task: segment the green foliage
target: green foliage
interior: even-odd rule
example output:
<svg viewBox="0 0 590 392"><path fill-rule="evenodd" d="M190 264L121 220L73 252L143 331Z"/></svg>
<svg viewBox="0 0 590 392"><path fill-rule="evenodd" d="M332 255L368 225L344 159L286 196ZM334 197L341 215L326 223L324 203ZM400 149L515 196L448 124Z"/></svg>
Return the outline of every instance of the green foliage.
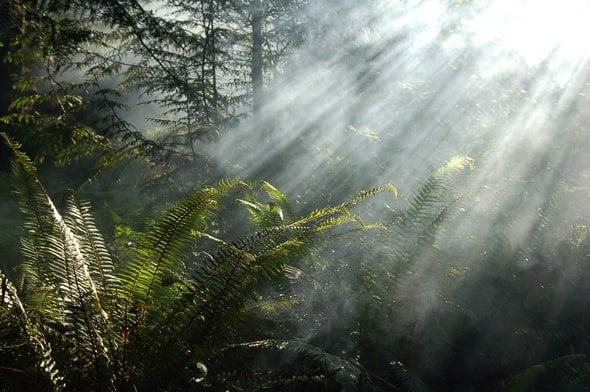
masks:
<svg viewBox="0 0 590 392"><path fill-rule="evenodd" d="M258 384L257 389L270 388L284 388L290 390L296 390L304 387L311 388L331 385L343 391L355 391L360 387L363 377L370 377L361 365L353 361L329 353L315 346L295 341L280 341L267 339L230 346L223 350L221 360L231 360L232 355L236 355L236 352L243 351L249 354L260 352L266 356L273 352L277 353L282 357L288 356L292 362L287 366L292 370L285 376L279 375L276 368L269 376L251 374L247 374L249 369L245 368L239 369L240 377L246 377L252 384ZM295 376L297 367L308 367L307 372ZM238 375L234 373L231 377L235 380L229 379L225 382L235 381Z"/></svg>
<svg viewBox="0 0 590 392"><path fill-rule="evenodd" d="M339 360L351 362L342 368L344 373L349 371L349 365L360 372L355 375L347 374L346 379L355 381L354 387L363 390L428 390L426 383L416 370L404 365L412 362L406 347L401 346L393 336L398 336L398 329L421 320L411 320L416 300L421 296L421 281L411 281L414 274L418 275L423 267L422 260L427 255L436 254L439 230L460 211L455 187L467 167L473 167L472 159L458 156L432 175L425 184L414 192L414 196L401 208L381 217L382 225L360 223L362 228L375 230L360 230L342 231L332 235L329 241L319 243L306 255L287 267L287 276L292 285L288 292L298 299L288 314L296 318L294 336L300 336L308 344L324 353L338 353ZM302 363L295 361L284 365L293 371L286 374L299 374L299 382L323 382L328 378L335 385L334 374L319 366L322 371L310 371L304 377L295 370ZM263 222L270 220L266 205L249 205L252 213ZM409 341L422 339L417 331L402 337ZM446 275L445 266L432 268L432 273ZM397 196L397 189L390 187L382 190ZM405 289L406 281L410 281L411 288ZM281 324L274 328L286 328Z"/></svg>
<svg viewBox="0 0 590 392"><path fill-rule="evenodd" d="M25 377L35 368L44 382L39 389L123 390L146 387L158 389L173 385L189 385L201 367L186 367L191 363L205 363L231 343L239 326L259 299L259 290L282 276L287 261L295 255L303 255L310 239L346 223L361 221L349 209L379 192L395 190L388 186L367 191L340 205L317 210L304 217L263 230L251 236L228 242L206 233L208 223L213 219L222 199L238 188L247 189L247 184L236 180L223 182L188 196L163 214L161 219L141 237L130 260L114 263L85 203L80 201L74 192L67 192L58 210L37 177L35 166L16 143L3 136L13 153L14 186L26 221L22 244L24 281L18 289L2 274L2 311L0 318L6 329L6 342L2 347L8 358L21 358L10 366ZM267 182L261 187L288 210L286 197ZM338 361L334 356L318 357L319 348L315 359L331 372ZM214 240L217 251L198 250L197 245L204 240ZM22 376L1 385L25 385ZM347 378L336 372L335 377L342 382ZM310 353L313 349L307 346L303 352ZM354 366L347 371L358 374ZM298 351L296 343L287 343Z"/></svg>
<svg viewBox="0 0 590 392"><path fill-rule="evenodd" d="M2 331L2 342L0 349L3 355L2 368L5 373L2 386L11 390L17 390L29 384L28 387L40 390L58 390L63 388L63 377L59 372L54 361L50 344L34 322L29 317L18 295L15 287L0 270L0 278L2 282L0 320L3 326ZM21 374L27 374L24 380Z"/></svg>
<svg viewBox="0 0 590 392"><path fill-rule="evenodd" d="M96 373L97 388L103 389L102 383L113 384L108 366L111 360L107 346L117 346L116 335L103 336L109 326L103 300L108 301L109 297L102 297L98 291L111 292L117 289L111 285L117 280L111 275L112 266L101 237L94 226L86 208L77 202L73 193L67 193L64 202L64 215L60 213L37 178L35 167L25 154L19 151L19 146L6 139L15 154L13 166L15 190L21 202L20 209L25 217L25 229L27 234L22 239L23 266L26 279L24 291L30 294L36 307L26 310L43 323L32 327L41 330L49 325L53 325L48 334L58 334L72 335L70 347L59 345L55 347L56 355L66 357L73 355L71 359L82 369L89 367ZM43 366L50 352L46 351L39 366ZM27 317L23 310L20 317ZM49 340L48 336L43 336L42 340ZM47 373L53 377L53 369ZM74 377L64 373L63 377Z"/></svg>
<svg viewBox="0 0 590 392"><path fill-rule="evenodd" d="M260 186L267 194L270 200L269 202L265 204L257 201L251 196L246 199L240 199L237 201L246 207L252 220L260 230L263 230L292 222L295 218L295 214L292 206L283 193L266 181L262 181Z"/></svg>
<svg viewBox="0 0 590 392"><path fill-rule="evenodd" d="M14 140L18 140L37 164L47 162L59 167L67 167L77 163L77 169L85 168L83 181L108 168L112 168L134 159L149 160L160 165L166 156L170 167L182 160L180 154L148 139L125 118L129 97L117 81L128 66L121 51L130 49L118 35L123 32L113 26L129 29L123 22L130 17L129 10L134 8L133 2L64 2L60 1L42 2L24 0L16 2L7 2L11 25L6 44L9 50L2 54L2 82L8 90L6 107L0 108L0 128Z"/></svg>
<svg viewBox="0 0 590 392"><path fill-rule="evenodd" d="M567 390L586 389L590 387L590 362L587 361L587 356L583 354L569 354L538 364L532 366L528 368L508 381L504 390L508 392L513 392L532 391L542 389Z"/></svg>
<svg viewBox="0 0 590 392"><path fill-rule="evenodd" d="M285 194L265 181L256 189L238 180L225 181L191 194L173 205L143 233L120 222L116 234L123 251L110 252L85 203L73 192L66 192L58 208L37 178L36 168L15 142L7 141L13 153L13 182L24 218L22 279L2 275L2 300L0 309L2 389L13 390L34 384L37 390L82 389L105 390L205 388L359 390L437 390L440 385L476 385L486 379L491 389L534 390L548 385L555 389L588 387L587 336L588 270L583 263L588 253L588 225L578 224L557 250L543 244L558 191L549 196L530 227L527 246L513 248L506 238L494 232L473 250L455 246L453 227L469 209L473 191L462 192L462 181L474 163L468 157L457 157L431 175L399 209L390 209L382 225L366 221L352 209L380 193L398 194L390 185L363 192L339 205L319 208L299 218ZM232 194L249 215L257 231L233 240L224 239L216 218ZM232 209L223 218L236 219Z"/></svg>
<svg viewBox="0 0 590 392"><path fill-rule="evenodd" d="M529 108L548 104L537 95L542 79L552 75L546 95L558 109L547 125L571 114L583 94L565 94L550 61L539 67L523 67L528 75L513 82L511 71L492 81L479 72L479 52L468 45L432 76L423 64L404 76L406 32L383 23L381 2L367 2L359 14L358 2L258 1L48 1L2 1L0 129L24 146L7 141L14 158L12 181L24 223L11 215L0 222L2 258L0 324L0 390L266 389L495 390L588 389L589 231L587 221L559 217L555 210L564 192L587 193L582 168L570 173L570 183L561 177L585 148L585 134L577 116L559 132L570 144L549 138L542 128L534 141L511 125L520 124ZM194 185L218 181L204 145L249 116L258 87L271 87L272 78L290 69L286 56L303 42L303 26L309 34L305 56L327 60L301 59L307 73L313 66L348 69L341 78L355 80L350 106L337 99L327 115L316 111L302 122L297 107L276 114L277 124L296 123L305 129L288 141L272 140L266 119L255 121L244 142L230 146L226 167L241 166L230 160L253 155L253 141L265 140L263 164L240 167L274 182L298 166L300 156L308 157L305 185L288 177L289 185L297 184L297 203L309 202L302 217L279 189L264 181L256 188L239 180L222 181L209 188ZM113 232L98 229L88 203L71 190L56 198L40 183L36 167L75 165L83 183L131 158L141 167L118 204L98 192L92 193L115 219ZM419 183L422 169L401 153L404 148L420 159L413 147L428 144L433 150L481 152L486 173L472 182L463 183L474 160L458 155L409 194L401 194L402 205L384 211L365 201L379 193L398 193L392 186L376 188L345 201L353 183L370 184L394 166ZM451 0L436 42L441 44L476 18L489 2ZM161 183L169 194L200 187L167 210L146 229L129 218L153 207L135 188L148 184L157 203ZM465 95L459 91L450 104L440 99L464 72L470 76ZM498 164L512 145L531 162ZM134 127L125 112L137 102L149 105ZM457 140L441 129L457 130L456 118L461 117L465 133ZM314 94L289 94L308 108ZM436 61L447 46L433 45L428 56ZM576 217L585 198L569 197ZM246 210L226 209L229 198ZM393 84L390 59L399 60ZM443 141L419 128L441 131ZM22 263L13 248L21 238ZM14 205L7 202L0 207L8 216ZM127 183L120 172L111 183ZM288 72L284 80L299 79ZM326 199L336 206L322 207Z"/></svg>

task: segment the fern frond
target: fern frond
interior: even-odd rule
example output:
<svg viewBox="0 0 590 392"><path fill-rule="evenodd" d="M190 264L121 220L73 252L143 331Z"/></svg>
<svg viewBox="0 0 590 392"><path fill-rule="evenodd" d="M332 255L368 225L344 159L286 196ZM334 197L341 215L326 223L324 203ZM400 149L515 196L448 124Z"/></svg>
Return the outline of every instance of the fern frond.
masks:
<svg viewBox="0 0 590 392"><path fill-rule="evenodd" d="M284 215L284 219L286 222L290 222L295 219L296 214L290 202L285 194L268 182L264 181L261 181L261 188L267 193L270 198L283 213Z"/></svg>
<svg viewBox="0 0 590 392"><path fill-rule="evenodd" d="M370 378L370 375L355 361L351 359L347 359L327 352L321 348L303 342L293 341L286 341L270 339L231 345L221 351L221 356L230 355L234 350L249 352L265 353L268 354L274 352L293 355L300 358L304 363L307 362L318 369L317 371L324 374L329 377L333 384L337 385L345 391L358 389L362 377Z"/></svg>
<svg viewBox="0 0 590 392"><path fill-rule="evenodd" d="M220 245L215 253L202 252L197 263L189 269L189 280L182 283L177 289L177 295L166 308L161 309L160 313L152 315L150 331L146 331L146 342L140 355L140 361L147 369L164 360L173 368L181 365L184 357L178 353L178 342L188 342L193 355L203 355L215 347L223 346L225 341L220 339L221 335L229 338L239 316L253 297L254 287L262 280L281 274L280 263L262 263L258 260L260 252L264 252L268 247L272 248L273 238L280 238L287 229L273 230L231 242L215 239Z"/></svg>
<svg viewBox="0 0 590 392"><path fill-rule="evenodd" d="M138 305L143 315L153 300L154 291L161 286L162 278L168 274L177 273L182 269L182 260L190 246L196 242L195 231L204 231L206 224L213 214L219 207L219 201L235 188L247 186L244 182L237 180L221 181L216 187L206 188L184 199L164 214L161 220L146 234L145 239L139 248L138 257L130 261L119 274L120 278L126 283L126 290L128 294L127 303Z"/></svg>
<svg viewBox="0 0 590 392"><path fill-rule="evenodd" d="M432 176L436 179L440 179L446 176L451 173L455 172L460 172L467 168L474 171L475 165L475 160L467 156L458 155L452 158L442 167L437 170Z"/></svg>
<svg viewBox="0 0 590 392"><path fill-rule="evenodd" d="M27 156L19 150L19 146L3 135L14 156L12 163L15 190L20 200L20 208L25 218L25 239L22 244L26 272L31 278L31 283L40 287L47 286L51 288L52 295L49 299L52 303L46 309L36 309L41 315L46 314L48 318L58 321L72 336L75 342L75 351L79 358L95 368L97 383L110 378L107 368L110 361L107 349L104 345L101 328L105 326L107 317L83 251L83 245L58 210L37 177L35 167ZM75 203L68 203L66 214L79 215L75 208ZM51 314L55 309L63 309L59 314Z"/></svg>
<svg viewBox="0 0 590 392"><path fill-rule="evenodd" d="M198 259L189 269L188 278L176 287L177 296L154 322L147 345L151 349L143 353L141 362L148 365L169 357L164 353L178 341L192 341L191 352L204 355L224 346L225 342L219 340L219 336L232 336L234 327L239 319L257 298L257 289L261 284L283 276L288 260L295 261L307 251L311 240L316 236L349 222L363 223L359 217L351 213L349 208L380 192L393 190L387 186L360 193L354 198L340 205L315 211L305 217L287 225L280 225L253 235L229 242L197 231L198 236L209 238L220 246L216 252L201 252ZM180 360L176 354L170 353L170 361Z"/></svg>
<svg viewBox="0 0 590 392"><path fill-rule="evenodd" d="M419 242L423 244L432 244L439 227L447 221L455 206L460 202L461 197L454 195L452 191L456 186L456 176L467 168L474 169L474 160L465 156L455 156L446 165L434 172L424 184L414 191L408 201L405 209L395 215L389 224L397 234L406 238L413 237L412 243Z"/></svg>
<svg viewBox="0 0 590 392"><path fill-rule="evenodd" d="M260 187L271 201L267 202L261 202L257 200L251 195L247 195L242 199L238 199L237 202L245 207L250 215L252 221L260 231L264 231L273 227L291 223L295 218L295 212L287 197L278 189L269 183L261 180Z"/></svg>
<svg viewBox="0 0 590 392"><path fill-rule="evenodd" d="M245 195L245 197L241 199L237 199L237 203L245 207L249 214L252 221L259 230L262 231L278 226L283 225L285 217L282 209L274 204L272 203L262 203L257 201L250 195Z"/></svg>
<svg viewBox="0 0 590 392"><path fill-rule="evenodd" d="M31 349L34 354L35 365L53 391L66 390L66 385L63 377L58 368L52 352L50 343L48 342L42 332L42 326L36 325L30 319L19 297L16 288L0 270L1 290L0 313L0 320L4 329L8 327L8 322L7 318L11 316L16 320L21 333L25 340L27 347Z"/></svg>
<svg viewBox="0 0 590 392"><path fill-rule="evenodd" d="M567 385L571 387L590 387L588 380L578 376L590 374L590 365L585 354L571 354L552 359L548 361L531 366L512 378L508 381L504 390L512 392L535 390L541 388L552 387L560 390Z"/></svg>
<svg viewBox="0 0 590 392"><path fill-rule="evenodd" d="M207 254L199 264L195 266L191 274L194 280L190 284L190 292L199 296L203 306L198 310L192 308L193 317L198 314L208 322L214 320L222 320L225 313L242 307L252 298L253 290L257 282L274 278L281 273L285 261L277 256L288 248L292 250L301 245L286 237L293 231L286 227L281 227L228 243L223 242L217 252L213 255Z"/></svg>
<svg viewBox="0 0 590 392"><path fill-rule="evenodd" d="M81 245L80 249L88 265L89 271L93 281L96 282L96 287L100 294L105 297L111 294L119 288L120 282L118 278L114 273L114 268L111 257L106 247L102 234L98 231L93 218L90 212L90 207L88 202L81 201L73 191L69 190L66 194L64 201L64 210L67 214L63 216L67 224L72 230Z"/></svg>
<svg viewBox="0 0 590 392"><path fill-rule="evenodd" d="M404 391L413 392L426 392L430 390L426 384L415 374L399 361L395 361L390 363L390 367L392 370L392 378L398 382L402 385Z"/></svg>
<svg viewBox="0 0 590 392"><path fill-rule="evenodd" d="M117 308L118 304L118 296L121 290L121 283L114 273L114 268L111 257L106 247L103 237L95 226L94 219L89 211L89 204L80 200L74 192L69 189L64 198L64 221L80 244L80 255L87 266L87 276L94 287L95 304L101 318L96 321L99 325L110 352L115 352L121 343L121 336L117 330L122 324L121 315Z"/></svg>
<svg viewBox="0 0 590 392"><path fill-rule="evenodd" d="M380 193L389 192L397 199L397 190L392 184L387 184L387 185L376 187L367 191L360 191L356 196L351 199L336 206L320 209L313 211L305 217L291 224L292 227L304 227L313 225L320 221L326 222L335 216L349 216L351 221L355 221L359 222L358 218L353 216L350 212L350 209L367 199Z"/></svg>

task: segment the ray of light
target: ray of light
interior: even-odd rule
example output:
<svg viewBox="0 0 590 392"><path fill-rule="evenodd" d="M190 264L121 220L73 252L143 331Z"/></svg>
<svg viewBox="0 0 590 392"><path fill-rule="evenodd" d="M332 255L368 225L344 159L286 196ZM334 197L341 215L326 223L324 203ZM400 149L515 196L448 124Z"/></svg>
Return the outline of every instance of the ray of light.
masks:
<svg viewBox="0 0 590 392"><path fill-rule="evenodd" d="M324 184L325 188L316 190L324 195L390 182L403 189L409 189L455 154L475 155L481 168L480 183L495 181L507 171L515 178L527 176L543 159L552 161L555 168L565 157L566 141L575 137L566 130L568 120L581 117L580 100L587 89L590 50L583 41L588 35L589 6L585 1L548 2L474 1L468 6L456 1L428 0L407 3L405 7L390 1L370 1L369 5L344 8L336 20L326 20L329 28L323 36L311 35L308 44L295 54L284 74L276 76L264 112L264 121L256 124L246 124L242 130L231 133L216 146L220 162L230 159L237 174L247 176L270 175L287 193L305 189L305 182ZM264 143L257 128L263 123L274 135L270 143ZM313 14L323 11L316 1L307 12Z"/></svg>

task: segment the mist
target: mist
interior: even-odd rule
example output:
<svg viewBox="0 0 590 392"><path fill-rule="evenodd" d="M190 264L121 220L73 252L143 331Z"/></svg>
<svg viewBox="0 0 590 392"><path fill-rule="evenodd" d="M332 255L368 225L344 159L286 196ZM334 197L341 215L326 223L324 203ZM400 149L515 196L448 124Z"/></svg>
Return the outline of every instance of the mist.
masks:
<svg viewBox="0 0 590 392"><path fill-rule="evenodd" d="M580 270L558 251L560 242L585 225L588 215L588 181L590 157L586 133L590 86L590 52L582 40L589 35L590 5L585 1L549 2L475 1L466 6L458 1L397 1L344 2L339 10L329 14L321 2L314 2L304 11L319 21L318 31L308 31L305 45L293 53L282 68L270 70L264 107L258 117L223 135L209 150L228 175L269 180L297 202L300 210L310 210L322 203L338 203L358 191L391 182L399 189L399 200L372 204L370 215L390 222L392 233L396 233L391 211L404 209L413 194L433 172L457 155L472 158L475 166L451 187L460 201L452 222L436 233L435 248L420 245L420 236L407 235L397 244L395 234L378 234L369 250L337 242L323 252L334 261L307 269L310 291L302 296L321 303L320 323L301 326L297 337L320 345L347 333L346 317L352 320L372 306L355 297L361 274L374 271L376 291L391 298L377 301L404 303L402 312L382 315L375 328L394 353L412 352L400 360L416 364L433 384L467 373L477 378L486 372L469 362L478 356L511 358L510 352L498 352L497 341L508 338L514 352L531 350L542 353L548 348L537 339L538 321L523 312L522 306L558 318L573 294L572 284ZM535 282L516 293L507 292L502 279L511 279L516 275ZM384 268L386 250L392 241L397 254L408 258ZM471 343L461 341L472 327L488 337ZM456 350L465 350L465 364L448 364ZM320 289L322 281L337 282L330 290ZM356 352L361 361L372 362L369 354ZM531 250L532 240L540 240L544 247ZM353 355L355 349L342 347L342 354ZM513 339L514 334L529 334L529 339ZM466 314L479 314L466 321Z"/></svg>
<svg viewBox="0 0 590 392"><path fill-rule="evenodd" d="M123 345L123 367L116 370L118 357L105 349L105 369L123 390L157 381L174 391L184 386L244 390L310 383L322 390L350 386L372 390L532 390L541 385L548 390L587 388L590 377L589 305L590 193L590 143L586 133L590 120L590 5L589 1L427 0L307 1L273 2L186 2L170 0L125 5L109 14L108 5L98 5L114 22L90 19L105 31L121 27L104 48L90 37L87 52L104 51L104 59L78 53L54 79L74 86L80 104L61 130L87 123L80 135L67 133L56 147L36 146L38 134L50 140L52 129L37 133L36 123L27 128L40 161L62 156L64 166L39 165L52 196L71 186L91 201L98 228L91 233L105 232L104 253L112 253L112 268L125 282L114 291L150 280L140 306L131 290L125 298L124 340L129 338L129 319L139 333ZM361 192L392 183L397 192L375 194L342 214L351 220L331 230L288 225L295 221L259 181L268 181L287 197L298 217L349 201ZM228 177L248 181L227 187L230 200L211 199L211 211L185 225L185 215L201 206L171 213L160 228L157 216L181 197ZM255 91L253 3L273 10L263 15L263 92ZM8 256L11 267L27 257L17 256L20 220L13 219L14 203L2 205L4 242L14 248ZM248 205L276 215L271 230L248 215ZM233 361L232 350L263 347L270 339L279 342L279 354L253 350ZM137 343L136 365L127 363L127 346ZM303 347L327 362L305 362ZM151 258L159 252L171 258L159 257L149 280ZM1 198L9 199L8 173L0 173L7 180ZM104 150L91 148L96 139L104 143ZM111 299L116 318L122 306ZM123 335L110 328L115 343ZM77 165L76 151L87 151ZM58 360L68 361L69 347Z"/></svg>
<svg viewBox="0 0 590 392"><path fill-rule="evenodd" d="M430 1L401 3L372 1L367 5L344 4L338 14L325 14L320 1L306 10L327 25L321 32L311 31L305 47L292 54L285 69L273 73L272 85L267 86L266 106L255 123L246 123L239 129L230 131L211 151L230 172L249 177L261 171L271 173L288 194L311 176L329 180L325 172L330 166L326 154L343 160L339 173L346 176L346 186L352 190L391 181L403 191L424 180L424 176L457 154L476 158L479 174L490 178L473 178L474 183L496 183L504 177L523 178L535 167L541 164L565 174L583 170L588 156L576 152L583 141L579 125L585 120L583 110L588 88L588 53L581 41L588 32L581 15L588 15L588 5L583 2L569 2L559 5L544 2L513 5L502 1L482 2L480 8L448 2ZM292 152L287 168L268 168L268 162L276 162L275 156ZM262 144L255 136L249 141L248 134L257 132L256 127L268 127L272 136Z"/></svg>

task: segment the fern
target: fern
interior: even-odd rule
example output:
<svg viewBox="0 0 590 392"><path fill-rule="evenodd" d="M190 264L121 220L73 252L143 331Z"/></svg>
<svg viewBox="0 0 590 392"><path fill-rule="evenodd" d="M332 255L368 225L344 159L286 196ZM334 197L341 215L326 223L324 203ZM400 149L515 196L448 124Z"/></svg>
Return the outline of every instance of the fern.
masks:
<svg viewBox="0 0 590 392"><path fill-rule="evenodd" d="M23 241L23 250L25 273L30 276L33 283L42 287L47 285L49 294L45 309L39 308L34 310L43 317L45 313L62 329L73 335L75 359L85 366L94 367L95 381L99 383L110 378L108 368L110 361L108 350L104 344L101 330L107 322L107 317L83 251L83 245L58 210L37 178L35 169L29 158L18 150L19 146L11 142L3 135L16 157L13 162L14 184L17 193L21 199L21 209L26 218L25 229L28 234ZM67 215L79 216L75 203L66 203ZM87 220L88 229L95 231ZM97 237L89 239L96 241Z"/></svg>
<svg viewBox="0 0 590 392"><path fill-rule="evenodd" d="M89 271L93 281L96 282L97 289L101 295L106 297L113 294L113 289L117 289L121 283L114 273L114 266L101 234L96 227L87 202L82 202L73 191L68 191L64 200L65 204L64 208L68 213L64 218L68 226L72 228L76 237L81 244L81 250L85 259L88 261Z"/></svg>
<svg viewBox="0 0 590 392"><path fill-rule="evenodd" d="M54 388L109 390L138 388L146 385L157 388L190 381L199 371L184 364L206 362L235 341L237 328L256 307L268 307L271 302L258 293L270 283L280 281L285 273L293 275L297 261L309 251L314 239L328 231L349 224L362 228L372 227L350 211L359 203L381 192L396 192L391 185L360 193L350 200L338 205L317 210L297 219L285 195L268 183L263 183L262 188L283 212L281 219L263 221L265 228L254 234L230 241L213 236L205 231L224 200L233 190L247 189L247 184L238 180L225 181L187 197L165 212L162 217L141 239L134 255L117 269L90 213L88 204L79 200L74 191L66 192L60 210L56 207L38 178L34 164L6 135L2 135L14 154L13 165L14 185L25 220L25 232L22 243L25 278L20 297L16 295L16 290L3 275L1 322L13 325L16 319L27 349L35 353L36 364ZM352 378L360 376L358 365L295 343L288 343L291 351L300 351L322 365L338 383L353 388L356 382ZM261 203L248 195L239 200L252 200L247 206L256 221ZM198 250L205 238L217 245L217 251ZM287 301L281 306L292 306Z"/></svg>
<svg viewBox="0 0 590 392"><path fill-rule="evenodd" d="M16 322L16 327L25 339L24 343L32 349L32 355L35 360L35 365L42 376L42 380L46 382L48 388L55 391L64 390L66 386L64 379L54 359L50 344L46 339L38 325L33 322L28 315L26 310L18 295L15 287L0 270L1 289L0 314L0 322L5 329L3 332L6 333L6 328L13 326L12 321ZM5 348L0 345L0 353L5 354Z"/></svg>
<svg viewBox="0 0 590 392"><path fill-rule="evenodd" d="M182 260L185 253L195 241L195 231L203 230L207 222L219 207L219 201L233 189L247 184L237 180L219 182L217 187L208 188L188 197L164 214L161 220L146 235L144 240L138 249L138 256L126 265L120 275L124 277L129 295L126 303L136 303L143 314L154 298L154 293L160 286L165 275L172 273L178 273L182 268Z"/></svg>
<svg viewBox="0 0 590 392"><path fill-rule="evenodd" d="M266 375L257 368L249 368L245 366L240 366L237 371L226 376L224 381L227 387L240 388L238 375L250 382L248 387L254 390L272 388L284 390L301 390L305 388L320 388L329 389L336 387L343 391L372 390L411 391L428 391L426 384L399 362L391 363L394 383L376 375L368 370L355 360L330 353L321 348L305 342L289 340L266 339L230 345L222 350L214 362L231 361L234 356L255 356L260 361L265 357L273 358L274 353L283 359L267 365ZM260 385L253 389L251 384Z"/></svg>
<svg viewBox="0 0 590 392"><path fill-rule="evenodd" d="M264 191L270 200L268 203L259 202L253 195L247 194L244 199L238 199L238 203L246 207L252 221L258 229L262 231L274 227L288 224L293 222L296 217L293 207L285 194L271 184L265 181L260 181L260 189Z"/></svg>
<svg viewBox="0 0 590 392"><path fill-rule="evenodd" d="M426 384L413 372L410 370L400 362L396 361L390 363L390 367L392 374L392 378L397 381L403 386L403 390L410 392L426 392L430 390Z"/></svg>
<svg viewBox="0 0 590 392"><path fill-rule="evenodd" d="M585 354L571 354L555 358L548 361L533 365L517 375L511 378L506 384L504 391L515 392L535 390L542 388L555 388L555 390L562 390L566 387L573 388L590 387L588 376L590 373L590 365Z"/></svg>
<svg viewBox="0 0 590 392"><path fill-rule="evenodd" d="M414 246L418 244L431 246L435 240L437 232L443 223L447 223L451 213L460 201L461 197L452 195L451 191L456 185L456 176L467 168L474 169L474 162L471 158L464 156L455 156L446 165L434 172L424 184L414 191L407 202L405 209L394 212L389 224L395 234L405 239L404 243Z"/></svg>
<svg viewBox="0 0 590 392"><path fill-rule="evenodd" d="M319 375L329 376L329 382L334 385L338 385L343 391L350 391L357 390L362 378L369 378L370 376L361 365L350 359L346 359L327 352L318 347L306 343L295 341L283 341L271 339L257 341L231 345L221 351L219 359L227 359L238 352L259 353L267 355L272 352L277 352L288 356L294 363L289 366L310 366L310 371L296 379L291 378L277 379L276 373L271 373L272 380L263 380L266 385L271 384L275 388L280 388L288 385L292 387L296 384L303 385L312 383L314 380L321 385L325 381Z"/></svg>
<svg viewBox="0 0 590 392"><path fill-rule="evenodd" d="M386 186L362 193L350 201L337 206L321 209L291 223L269 228L252 236L228 242L198 231L197 235L214 240L219 246L216 252L203 252L198 259L188 263L188 277L176 286L176 297L154 320L153 328L147 345L151 349L143 352L141 362L145 362L148 368L163 360L179 365L183 362L176 352L169 352L168 348L173 346L176 341L192 342L189 346L193 356L199 360L209 353L213 352L225 344L218 337L225 336L231 341L234 323L226 322L231 317L237 322L257 300L257 290L261 284L273 281L282 276L289 260L304 254L308 248L310 239L328 230L352 222L358 223L359 218L349 212L349 208L380 192L391 191L392 187ZM255 216L259 210L251 211Z"/></svg>

